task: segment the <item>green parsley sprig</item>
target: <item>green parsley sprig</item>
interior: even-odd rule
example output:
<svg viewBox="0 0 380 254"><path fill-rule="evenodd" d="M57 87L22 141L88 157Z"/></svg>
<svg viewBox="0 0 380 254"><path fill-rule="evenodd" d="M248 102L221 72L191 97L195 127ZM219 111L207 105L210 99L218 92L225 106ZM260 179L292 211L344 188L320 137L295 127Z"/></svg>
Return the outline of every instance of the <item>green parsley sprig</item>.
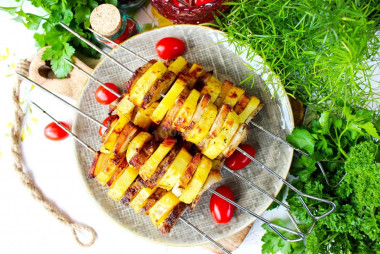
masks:
<svg viewBox="0 0 380 254"><path fill-rule="evenodd" d="M57 0L28 0L33 6L42 8L47 14L42 16L31 13L24 12L23 7L25 0L16 0L13 7L0 7L0 9L7 12L14 17L14 21L22 22L29 30L37 30L42 26L42 33L35 33L34 37L39 47L50 46L42 55L42 59L50 61L52 69L58 78L64 78L71 71L72 67L64 61L65 58L70 59L78 51L90 57L98 58L99 54L77 38L56 23L62 21L84 37L96 43L91 33L85 30L90 27L89 18L92 10L102 3L110 3L117 6L117 0L107 0L103 1L99 0L63 1Z"/></svg>
<svg viewBox="0 0 380 254"><path fill-rule="evenodd" d="M295 178L291 182L295 187L305 193L326 199L334 201L337 206L336 212L318 221L311 234L306 237L305 244L292 244L284 242L280 245L273 246L273 243L282 239L267 228L268 232L263 237L263 253L276 253L280 251L284 253L374 253L380 251L380 167L376 159L379 144L378 125L372 123L374 111L365 110L352 110L347 107L344 111L343 119L326 111L322 113L320 118L312 121L309 127L296 128L286 140L296 147L305 150L313 159L304 156L294 159L290 172ZM306 225L311 225L312 220L293 191L289 191L285 199L291 208L291 212L298 219ZM325 184L325 180L315 165L316 160L322 161L327 176L331 182L336 183L343 178L342 183L335 188ZM315 200L305 200L308 206L326 213L329 208ZM271 209L279 205L272 204Z"/></svg>

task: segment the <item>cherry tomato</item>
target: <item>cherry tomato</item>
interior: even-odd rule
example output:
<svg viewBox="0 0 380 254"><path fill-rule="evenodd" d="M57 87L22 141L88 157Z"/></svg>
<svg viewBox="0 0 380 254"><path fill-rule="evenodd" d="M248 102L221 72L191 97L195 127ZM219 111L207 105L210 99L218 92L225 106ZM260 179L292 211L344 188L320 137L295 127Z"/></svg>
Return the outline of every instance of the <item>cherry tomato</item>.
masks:
<svg viewBox="0 0 380 254"><path fill-rule="evenodd" d="M118 98L117 97L117 96L110 92L105 88L104 88L101 86L99 86L96 91L95 93L95 97L96 99L100 104L107 105L111 103ZM119 91L116 85L112 83L105 83L106 86L118 93L119 93Z"/></svg>
<svg viewBox="0 0 380 254"><path fill-rule="evenodd" d="M216 0L195 0L195 4L198 6L201 5L215 1Z"/></svg>
<svg viewBox="0 0 380 254"><path fill-rule="evenodd" d="M173 37L165 37L157 42L155 48L158 56L163 59L170 59L175 58L181 55L185 50L185 43L181 40L177 38Z"/></svg>
<svg viewBox="0 0 380 254"><path fill-rule="evenodd" d="M235 207L231 204L223 199L214 194L211 196L210 203L210 211L213 218L217 223L228 223L232 218L234 211ZM232 191L228 186L219 186L215 191L230 199L230 200L235 201L233 192Z"/></svg>
<svg viewBox="0 0 380 254"><path fill-rule="evenodd" d="M239 170L246 167L251 161L251 160L240 152L236 150L235 151L230 157L226 159L225 163L227 167L231 168L233 170ZM238 146L246 152L253 157L255 156L255 149L251 146L246 144L242 144L244 145Z"/></svg>
<svg viewBox="0 0 380 254"><path fill-rule="evenodd" d="M106 128L102 127L99 127L99 131L98 131L100 136L103 136L105 131L106 131ZM108 122L111 117L112 116L108 116L108 117L104 119L102 123L104 123L102 124L108 126Z"/></svg>
<svg viewBox="0 0 380 254"><path fill-rule="evenodd" d="M69 136L69 134L58 125L54 122L50 122L44 129L44 133L45 137L51 140L57 141L62 140ZM66 123L61 121L58 123L60 123L68 129L70 130L71 129L69 125L69 124Z"/></svg>
<svg viewBox="0 0 380 254"><path fill-rule="evenodd" d="M173 4L176 6L180 6L180 4L177 0L173 0Z"/></svg>

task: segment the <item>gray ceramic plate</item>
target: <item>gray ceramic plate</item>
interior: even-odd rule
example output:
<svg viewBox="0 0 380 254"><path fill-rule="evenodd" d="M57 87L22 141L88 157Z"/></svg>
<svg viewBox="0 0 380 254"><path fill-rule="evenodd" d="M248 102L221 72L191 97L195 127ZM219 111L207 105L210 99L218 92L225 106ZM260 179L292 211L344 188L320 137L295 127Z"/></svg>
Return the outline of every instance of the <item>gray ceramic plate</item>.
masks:
<svg viewBox="0 0 380 254"><path fill-rule="evenodd" d="M226 43L215 44L225 40L224 33L206 27L189 25L177 25L149 31L138 35L126 41L123 45L148 59L156 59L155 45L158 40L164 37L172 36L180 38L186 42L187 47L184 57L191 62L198 62L207 70L213 70L216 77L223 81L227 79L238 85L247 75L247 60L244 55L237 56L234 52L234 48ZM202 244L208 242L180 221L169 235L162 235L152 224L148 216L137 214L130 208L114 202L107 195L107 188L101 186L94 180L87 180L86 175L94 156L80 145L75 146L80 172L90 193L104 211L122 226L138 235L150 240L169 245L188 246ZM245 87L247 95L256 95L266 104L254 121L283 138L293 130L293 119L290 105L287 96L276 96L272 98L276 90L279 95L285 92L278 78L262 65L261 58L257 56L253 61L249 62L255 69L256 79L253 87ZM254 221L253 217L237 209L231 222L224 224L216 224L211 217L209 210L209 204L210 194L205 193L195 211L186 213L184 217L216 240L223 239L236 233ZM270 138L261 131L252 127L247 142L255 147L257 159L262 162L283 177L287 176L293 153L291 149ZM223 180L220 185L229 185L233 190L237 202L258 214L262 214L270 204L271 200L232 176L227 172L223 172ZM249 166L238 172L272 194L276 196L282 185L278 180L251 162ZM93 75L103 82L112 82L122 88L124 82L132 76L111 61L105 58L94 70ZM97 85L90 80L84 89L78 107L101 121L106 117L108 108L97 103L94 96ZM97 126L80 116L75 121L74 130L83 140L95 148L100 148L100 143ZM121 62L133 70L144 64L138 59L116 48L110 53ZM265 82L269 85L269 89L265 89Z"/></svg>

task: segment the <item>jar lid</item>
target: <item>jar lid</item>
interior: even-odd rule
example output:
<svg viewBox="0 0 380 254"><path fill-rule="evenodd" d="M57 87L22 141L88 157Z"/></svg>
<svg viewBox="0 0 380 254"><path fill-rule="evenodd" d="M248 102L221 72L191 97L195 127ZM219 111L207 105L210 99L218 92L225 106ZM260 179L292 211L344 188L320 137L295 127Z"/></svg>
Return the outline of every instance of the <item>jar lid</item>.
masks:
<svg viewBox="0 0 380 254"><path fill-rule="evenodd" d="M120 12L116 6L109 4L102 4L98 6L92 11L90 18L91 27L97 32L102 35L107 37L111 37L112 36L118 32L121 26L121 21L122 21L121 17Z"/></svg>

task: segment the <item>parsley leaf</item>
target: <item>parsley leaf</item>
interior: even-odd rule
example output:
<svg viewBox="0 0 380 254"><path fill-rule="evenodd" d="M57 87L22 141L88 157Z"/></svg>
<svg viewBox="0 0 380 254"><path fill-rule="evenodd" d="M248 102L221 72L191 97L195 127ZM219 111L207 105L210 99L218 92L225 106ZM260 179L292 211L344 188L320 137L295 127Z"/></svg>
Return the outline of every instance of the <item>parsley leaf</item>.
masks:
<svg viewBox="0 0 380 254"><path fill-rule="evenodd" d="M296 147L304 150L309 154L313 154L316 141L310 133L310 132L305 129L294 129L291 135L288 135L286 139L289 143Z"/></svg>

